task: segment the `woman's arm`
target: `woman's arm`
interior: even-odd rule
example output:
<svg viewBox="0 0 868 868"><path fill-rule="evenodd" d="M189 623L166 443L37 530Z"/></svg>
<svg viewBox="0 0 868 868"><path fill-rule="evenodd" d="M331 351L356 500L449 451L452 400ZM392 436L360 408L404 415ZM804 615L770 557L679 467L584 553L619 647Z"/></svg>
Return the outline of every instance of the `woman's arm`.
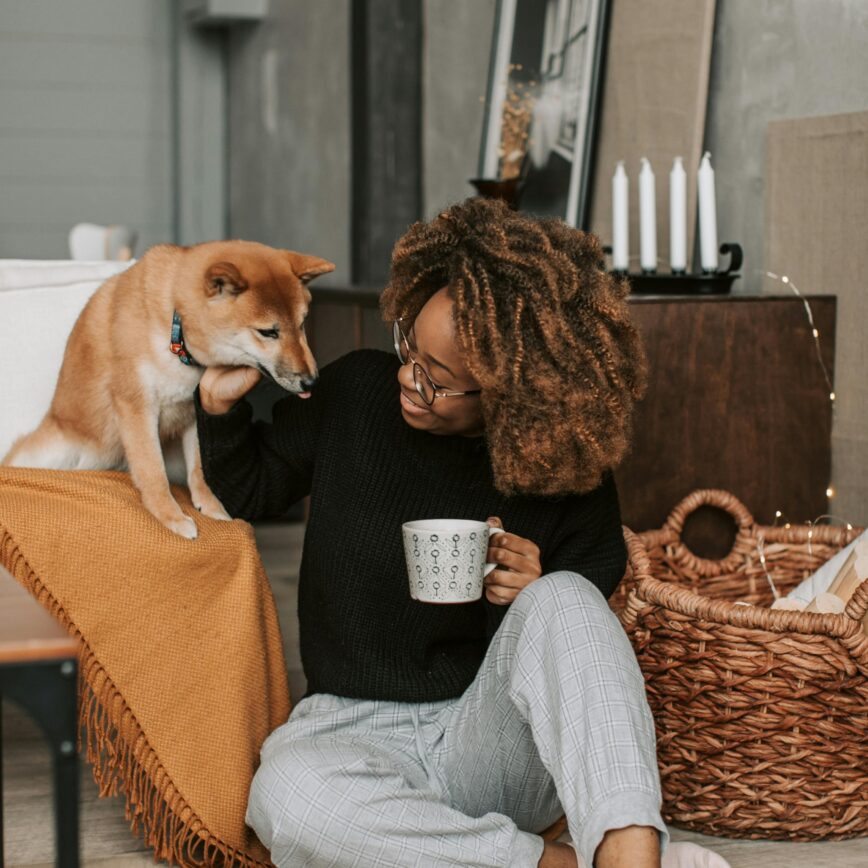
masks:
<svg viewBox="0 0 868 868"><path fill-rule="evenodd" d="M314 462L321 425L324 405L329 401L339 376L341 359L323 367L309 399L288 395L277 402L272 409L272 422L252 421L252 407L247 400L226 400L207 391L203 396L201 383L194 394L202 466L206 482L230 515L250 521L264 517L282 515L290 505L310 492ZM205 407L219 411L209 413Z"/></svg>

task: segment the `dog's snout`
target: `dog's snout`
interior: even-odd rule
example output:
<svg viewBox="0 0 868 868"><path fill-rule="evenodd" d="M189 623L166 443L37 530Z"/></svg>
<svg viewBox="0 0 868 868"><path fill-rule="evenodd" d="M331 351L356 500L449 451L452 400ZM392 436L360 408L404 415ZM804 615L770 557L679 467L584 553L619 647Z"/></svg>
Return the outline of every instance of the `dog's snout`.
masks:
<svg viewBox="0 0 868 868"><path fill-rule="evenodd" d="M302 378L300 382L302 389L306 391L311 389L315 384L318 378L316 375L310 375Z"/></svg>

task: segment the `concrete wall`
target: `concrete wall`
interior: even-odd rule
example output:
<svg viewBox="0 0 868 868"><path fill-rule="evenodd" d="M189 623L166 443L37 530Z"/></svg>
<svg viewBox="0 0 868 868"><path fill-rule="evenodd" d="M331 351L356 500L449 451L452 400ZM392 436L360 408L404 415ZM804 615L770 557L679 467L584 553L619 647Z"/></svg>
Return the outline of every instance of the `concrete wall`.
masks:
<svg viewBox="0 0 868 868"><path fill-rule="evenodd" d="M865 400L864 335L867 328L864 279L837 279L849 271L836 259L835 244L822 242L825 225L814 232L802 232L810 251L797 256L802 262L763 261L766 136L769 121L841 114L868 110L868 5L862 0L763 0L722 3L717 4L705 146L712 152L716 173L720 240L738 240L746 251L743 278L735 283L737 293L788 293L789 287L762 275L767 270L794 278L802 293L835 294L838 298L835 373L836 400L832 434L832 481L835 494L827 511L858 525L868 521L868 480L864 433L868 428L868 404ZM864 194L868 180L856 174L853 178ZM810 222L810 215L802 215L800 226ZM830 207L828 194L822 207Z"/></svg>
<svg viewBox="0 0 868 868"><path fill-rule="evenodd" d="M231 35L229 68L230 234L280 246L296 247L332 259L339 267L321 283L339 285L349 282L350 246L350 128L349 5L345 0L324 0L314 5L303 0L271 0L268 18L261 26L239 29ZM474 193L467 180L476 174L495 5L495 0L424 0L423 165L424 216L431 216L445 205Z"/></svg>
<svg viewBox="0 0 868 868"><path fill-rule="evenodd" d="M230 235L322 256L336 263L338 269L318 282L344 284L350 281L350 147L349 4L344 0L271 0L267 19L262 24L236 29L231 36L229 65Z"/></svg>
<svg viewBox="0 0 868 868"><path fill-rule="evenodd" d="M175 76L172 120L175 137L173 208L173 223L175 238L178 243L189 244L225 238L229 236L228 193L227 64L229 32L218 28L192 27L184 17L180 3L174 6L175 24Z"/></svg>
<svg viewBox="0 0 868 868"><path fill-rule="evenodd" d="M0 258L68 258L68 233L75 223L123 224L138 233L137 255L153 244L168 241L188 243L225 236L225 96L223 35L218 31L193 30L184 21L174 0L0 0Z"/></svg>
<svg viewBox="0 0 868 868"><path fill-rule="evenodd" d="M711 151L716 173L719 239L740 242L745 250L744 280L737 282L735 292L760 292L762 263L764 133L769 120L856 111L868 108L868 50L868 2L853 0L720 0L717 4L704 148ZM425 7L426 42L425 97L425 204L429 216L443 205L474 192L465 180L476 172L491 37L496 0L427 0Z"/></svg>
<svg viewBox="0 0 868 868"><path fill-rule="evenodd" d="M705 141L712 154L716 177L719 235L720 241L739 241L745 250L744 278L736 283L736 292L758 293L762 287L764 135L769 120L841 113L868 109L868 4L863 0L720 0L717 5ZM780 273L786 264L777 263L772 269ZM814 287L800 287L804 291L814 291Z"/></svg>
<svg viewBox="0 0 868 868"><path fill-rule="evenodd" d="M337 285L348 281L350 254L350 183L349 4L344 0L324 0L316 5L299 0L272 0L270 18L263 26L235 32L231 46L230 80L231 234L311 251L334 259L339 270L328 279ZM864 51L868 22L868 5L862 0L721 0L717 4L704 146L712 153L716 174L720 240L741 242L746 260L735 293L762 292L764 145L767 123L776 119L851 112L868 109L868 52ZM423 216L430 217L446 205L473 193L467 179L476 175L496 0L424 0ZM850 407L847 426L868 427L868 407ZM858 362L841 344L837 369ZM801 286L804 292L827 292L825 287ZM855 503L835 505L858 515ZM765 265L786 274L785 262ZM849 396L839 392L840 412ZM766 288L785 293L781 285ZM846 289L833 288L843 298Z"/></svg>
<svg viewBox="0 0 868 868"><path fill-rule="evenodd" d="M0 0L0 257L66 256L66 235L75 221L124 222L140 231L140 248L171 238L187 242L230 235L319 252L339 264L332 283L346 282L349 270L350 111L349 82L349 5L346 0L272 0L266 23L232 29L229 46L229 219L224 199L224 62L221 31L195 31L179 23L180 129L172 116L172 4L167 0L93 0L79 5L57 0ZM768 120L862 110L868 106L867 4L862 0L727 0L717 6L705 147L712 151L717 174L720 238L741 241L746 253L745 276L735 291L756 292L762 284L763 136ZM495 0L425 0L424 111L424 216L473 192L466 180L476 173Z"/></svg>
<svg viewBox="0 0 868 868"><path fill-rule="evenodd" d="M70 3L63 0L0 0L0 258L68 258L68 232L76 222L123 223L140 232L140 246L169 239L172 232L172 132L170 106L172 33L169 0L93 0L87 3Z"/></svg>
<svg viewBox="0 0 868 868"><path fill-rule="evenodd" d="M496 0L424 0L425 53L423 76L424 98L423 143L423 192L425 217L430 218L446 205L474 194L474 189L467 180L478 175L478 164Z"/></svg>
<svg viewBox="0 0 868 868"><path fill-rule="evenodd" d="M719 240L740 242L746 254L741 278L734 286L735 293L790 292L782 283L762 279L766 269L785 275L795 264L763 262L765 137L769 121L868 110L868 50L868 2L858 0L719 0L716 11L704 146L711 151L716 174ZM464 4L459 0L431 0L427 4L425 143L426 214L430 215L447 202L471 192L463 181L476 164L482 118L479 96L485 92L487 54L493 22L494 1ZM865 476L864 430L868 430L868 407L857 381L865 372L859 367L864 354L865 321L857 326L841 317L862 316L865 293L862 283L835 281L834 285L799 285L802 293L837 294L839 299L836 390L838 396L833 434L833 480L837 493L828 510L862 524L868 515L868 483ZM829 275L832 270L820 263L825 252L820 244L811 254L818 273Z"/></svg>

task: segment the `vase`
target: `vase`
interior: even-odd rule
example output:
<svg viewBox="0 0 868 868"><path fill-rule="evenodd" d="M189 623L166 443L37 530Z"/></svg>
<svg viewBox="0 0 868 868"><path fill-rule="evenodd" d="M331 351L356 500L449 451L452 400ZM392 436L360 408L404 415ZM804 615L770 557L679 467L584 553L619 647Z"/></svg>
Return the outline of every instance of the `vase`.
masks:
<svg viewBox="0 0 868 868"><path fill-rule="evenodd" d="M524 187L524 177L518 176L510 179L488 179L480 178L468 179L482 197L504 200L512 210L517 210Z"/></svg>

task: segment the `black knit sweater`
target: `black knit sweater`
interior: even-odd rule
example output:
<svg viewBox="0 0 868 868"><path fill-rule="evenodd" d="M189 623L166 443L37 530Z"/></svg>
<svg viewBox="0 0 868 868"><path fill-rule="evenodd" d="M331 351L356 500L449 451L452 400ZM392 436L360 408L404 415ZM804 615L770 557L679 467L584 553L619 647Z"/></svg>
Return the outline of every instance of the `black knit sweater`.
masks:
<svg viewBox="0 0 868 868"><path fill-rule="evenodd" d="M288 396L275 403L272 423L252 422L252 407L244 399L224 415L210 415L202 409L197 388L195 400L203 468L207 483L232 516L249 520L282 514L295 500L312 495L300 573L298 613L302 662L310 694L324 692L350 697L415 702L459 697L473 679L507 607L481 601L441 607L411 599L400 530L403 521L432 518L501 519L505 529L535 542L540 548L543 573L567 569L584 575L608 598L625 572L626 559L617 492L610 472L592 493L564 497L504 496L495 489L485 438L437 435L414 429L404 421L399 406L398 358L378 350L358 350L325 366L309 400Z"/></svg>

